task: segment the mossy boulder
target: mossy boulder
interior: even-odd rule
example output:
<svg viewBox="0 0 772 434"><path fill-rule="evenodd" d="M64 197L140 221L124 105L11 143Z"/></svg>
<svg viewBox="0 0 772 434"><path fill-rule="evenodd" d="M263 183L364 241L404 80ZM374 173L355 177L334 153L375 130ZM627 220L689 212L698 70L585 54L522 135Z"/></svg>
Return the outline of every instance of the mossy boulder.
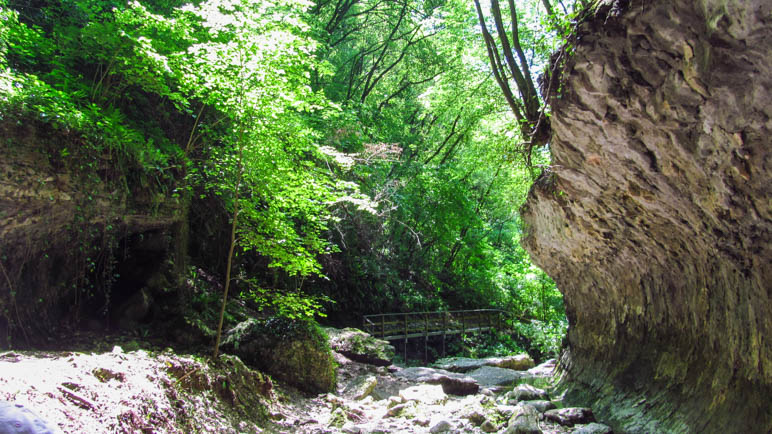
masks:
<svg viewBox="0 0 772 434"><path fill-rule="evenodd" d="M334 329L336 328L325 328L324 330L329 337L329 343L332 349L357 362L372 364L378 366L386 366L390 365L395 353L394 347L384 340L378 339L358 329L354 328Z"/></svg>
<svg viewBox="0 0 772 434"><path fill-rule="evenodd" d="M285 381L301 390L312 393L324 393L336 390L335 363L328 342L328 337L315 322L290 319L276 316L265 321L249 319L240 323L227 333L222 345L222 350L240 357L245 363L269 374L275 378Z"/></svg>

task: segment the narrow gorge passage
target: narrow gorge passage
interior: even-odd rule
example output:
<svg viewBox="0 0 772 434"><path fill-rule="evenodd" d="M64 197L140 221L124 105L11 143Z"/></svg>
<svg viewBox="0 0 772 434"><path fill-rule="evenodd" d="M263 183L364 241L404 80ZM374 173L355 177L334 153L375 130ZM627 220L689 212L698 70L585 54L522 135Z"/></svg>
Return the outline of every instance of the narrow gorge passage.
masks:
<svg viewBox="0 0 772 434"><path fill-rule="evenodd" d="M443 429L452 432L519 432L511 391L462 378L455 386L471 395L431 398L426 419L396 389L372 397L365 410L348 387L375 376L388 385L400 371L421 374L415 385L432 394L451 377L423 366L445 354L469 358L532 357L545 380L554 365L562 383L549 393L550 405L591 409L603 433L772 433L772 1L761 0L0 0L0 347L2 412L26 405L70 432L157 431L161 432L340 431L353 423L363 432L427 432L450 412ZM354 357L333 348L325 328L351 325L398 342L396 354ZM537 425L550 410L523 407L531 432L572 432L572 424ZM457 315L461 311L506 312L503 317ZM479 405L482 418L454 414ZM507 389L527 374L507 372ZM386 414L401 404L411 418ZM98 418L78 426L84 411Z"/></svg>

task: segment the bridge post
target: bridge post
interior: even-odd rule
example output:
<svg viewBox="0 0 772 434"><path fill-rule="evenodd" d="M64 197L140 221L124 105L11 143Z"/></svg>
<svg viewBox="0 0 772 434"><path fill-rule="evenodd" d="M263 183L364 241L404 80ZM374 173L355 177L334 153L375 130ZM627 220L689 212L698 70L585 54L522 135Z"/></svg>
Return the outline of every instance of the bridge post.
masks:
<svg viewBox="0 0 772 434"><path fill-rule="evenodd" d="M407 319L408 314L406 312L404 315L403 313L404 331L404 347L403 345L404 353L404 359L406 365L407 363L407 358L408 335L409 335L408 328L408 317Z"/></svg>
<svg viewBox="0 0 772 434"><path fill-rule="evenodd" d="M424 358L424 363L428 363L428 313L424 313L424 341L425 345Z"/></svg>
<svg viewBox="0 0 772 434"><path fill-rule="evenodd" d="M442 356L445 357L446 355L446 343L447 321L447 315L448 315L447 311L443 313L443 325L442 346Z"/></svg>
<svg viewBox="0 0 772 434"><path fill-rule="evenodd" d="M381 315L381 330L382 334L381 338L385 338L386 337L385 328L385 315Z"/></svg>
<svg viewBox="0 0 772 434"><path fill-rule="evenodd" d="M463 341L463 337L465 334L465 330L466 326L465 321L465 313L466 312L462 311L460 312L461 316L462 328L462 335L461 333L462 339L462 343Z"/></svg>

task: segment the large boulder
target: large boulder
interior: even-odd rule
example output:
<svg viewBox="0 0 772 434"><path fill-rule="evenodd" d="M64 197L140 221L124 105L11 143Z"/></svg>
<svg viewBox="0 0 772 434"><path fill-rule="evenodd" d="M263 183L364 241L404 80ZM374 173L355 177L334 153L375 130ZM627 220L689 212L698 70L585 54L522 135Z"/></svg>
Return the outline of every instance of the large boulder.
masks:
<svg viewBox="0 0 772 434"><path fill-rule="evenodd" d="M369 334L355 328L335 329L337 328L325 328L324 331L328 334L330 346L333 350L342 354L350 359L358 362L372 364L378 366L386 366L390 365L395 353L394 347L387 341L375 338Z"/></svg>
<svg viewBox="0 0 772 434"><path fill-rule="evenodd" d="M437 360L437 361L431 365L435 368L453 372L463 373L468 372L486 365L487 363L485 359L481 359L461 357L451 357Z"/></svg>
<svg viewBox="0 0 772 434"><path fill-rule="evenodd" d="M343 396L349 399L356 400L361 400L370 395L377 385L378 383L376 375L366 374L356 378L350 383L346 387L343 393Z"/></svg>
<svg viewBox="0 0 772 434"><path fill-rule="evenodd" d="M532 188L522 214L528 230L523 243L535 262L552 277L563 294L569 323L567 349L560 364L567 370L565 403L589 407L617 432L772 432L772 281L772 50L772 3L768 0L738 0L648 1L606 0L593 3L565 52L555 56L557 73L544 85L551 88L552 162Z"/></svg>
<svg viewBox="0 0 772 434"><path fill-rule="evenodd" d="M468 376L443 370L424 367L412 367L399 370L393 375L414 382L421 382L429 384L438 384L442 385L443 391L448 394L463 396L475 394L479 391L479 385L476 380Z"/></svg>
<svg viewBox="0 0 772 434"><path fill-rule="evenodd" d="M253 319L246 320L227 332L222 344L223 351L237 355L247 364L289 383L301 390L312 393L320 393L336 391L335 362L328 344L327 337L318 325L308 321L292 320L285 318L273 318L263 322Z"/></svg>

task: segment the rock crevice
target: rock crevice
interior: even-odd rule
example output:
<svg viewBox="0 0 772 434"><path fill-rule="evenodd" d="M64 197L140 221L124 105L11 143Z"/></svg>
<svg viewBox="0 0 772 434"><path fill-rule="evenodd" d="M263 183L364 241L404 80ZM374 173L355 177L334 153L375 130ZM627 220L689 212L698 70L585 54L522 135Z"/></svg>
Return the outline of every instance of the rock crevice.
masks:
<svg viewBox="0 0 772 434"><path fill-rule="evenodd" d="M772 396L772 281L772 151L772 4L763 0L672 2L661 0L640 2L604 1L580 27L572 55L564 67L561 97L551 97L553 165L535 185L522 212L530 230L524 244L539 265L553 277L564 294L570 324L567 350L563 360L573 384L566 397L590 404L600 416L626 431L771 431L772 414L766 397Z"/></svg>

